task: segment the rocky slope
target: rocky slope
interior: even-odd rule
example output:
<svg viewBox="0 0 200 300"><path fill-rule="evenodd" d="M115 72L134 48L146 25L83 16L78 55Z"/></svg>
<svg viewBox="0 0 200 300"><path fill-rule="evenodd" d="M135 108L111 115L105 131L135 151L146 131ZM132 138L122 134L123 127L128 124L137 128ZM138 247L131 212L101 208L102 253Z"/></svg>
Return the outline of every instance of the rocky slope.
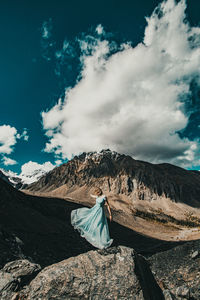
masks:
<svg viewBox="0 0 200 300"><path fill-rule="evenodd" d="M111 192L128 196L133 200L148 200L146 201L158 200L164 197L169 199L174 202L181 202L196 207L200 207L200 201L199 197L200 187L200 172L196 171L190 171L168 164L160 164L156 165L141 161L135 161L132 157L116 153L109 150L104 150L99 153L83 153L82 155L74 157L71 161L56 168L28 187L29 190L36 191L49 191L54 190L65 184L67 188L67 192L75 186L80 187L86 185L91 186L100 184L105 192Z"/></svg>
<svg viewBox="0 0 200 300"><path fill-rule="evenodd" d="M183 239L198 238L200 235L199 231L182 232L183 226L198 227L200 223L200 173L196 171L190 171L168 164L160 164L156 165L141 161L137 161L129 156L123 155L108 150L104 150L100 152L84 153L82 155L74 157L71 161L56 168L41 178L36 182L28 186L26 192L36 194L71 198L71 201L78 202L89 206L93 205L93 200L89 197L93 187L97 186L101 187L110 201L112 209L118 213L118 222L133 229L146 234L150 234L149 229L149 221L153 227L155 222L161 226L157 236L156 230L150 230L156 237L161 238L161 235L168 239ZM172 233L172 227L174 228L175 234Z"/></svg>
<svg viewBox="0 0 200 300"><path fill-rule="evenodd" d="M94 249L96 249L80 237L79 233L75 231L71 225L70 215L72 210L81 207L81 205L56 198L50 198L27 195L15 189L7 183L0 179L0 267L11 260L28 258L42 266L48 265L78 254ZM163 249L173 247L177 243L172 243L146 237L135 232L113 221L109 226L111 235L114 240L114 246L123 245L134 248L140 253L146 254L154 253Z"/></svg>
<svg viewBox="0 0 200 300"><path fill-rule="evenodd" d="M132 299L143 300L150 299L191 299L195 300L200 299L200 271L200 240L185 243L165 242L141 235L113 221L109 226L111 236L114 240L113 246L107 250L97 250L89 244L74 231L70 223L70 216L71 210L82 206L62 199L29 195L14 189L11 185L0 179L0 299L4 300L37 299L80 299L84 293L86 299L118 299ZM145 259L127 247L133 248L139 253L145 255L148 259L149 266ZM118 218L117 212L113 210L114 218ZM44 266L48 267L40 271Z"/></svg>

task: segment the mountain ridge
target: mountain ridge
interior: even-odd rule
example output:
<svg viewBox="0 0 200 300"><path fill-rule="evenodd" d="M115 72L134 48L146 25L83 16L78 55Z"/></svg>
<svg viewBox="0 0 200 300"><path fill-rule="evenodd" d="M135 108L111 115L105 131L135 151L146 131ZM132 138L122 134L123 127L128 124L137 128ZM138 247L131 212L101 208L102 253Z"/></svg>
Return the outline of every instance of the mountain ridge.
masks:
<svg viewBox="0 0 200 300"><path fill-rule="evenodd" d="M89 206L93 205L94 201L90 196L94 187L100 187L108 198L113 212L117 216L116 221L125 226L142 233L147 234L152 234L149 228L149 224L155 226L154 222L158 222L165 238L171 239L172 230L170 228L174 227L176 233L172 239L184 239L186 231L182 232L182 226L194 227L198 228L200 223L200 174L196 172L192 172L176 166L167 163L155 165L153 164L135 160L132 157L112 151L108 149L97 152L84 153L75 157L70 161L54 169L26 188L23 192L42 196L67 198L74 202ZM197 229L197 236L195 232L187 231L187 240L194 235L198 239L199 233ZM156 237L156 229L153 237L162 238L160 235Z"/></svg>
<svg viewBox="0 0 200 300"><path fill-rule="evenodd" d="M87 183L91 184L95 184L90 177L97 178L108 177L107 187L103 186L106 192L112 189L109 182L109 178L121 175L127 176L127 186L122 189L119 187L118 193L124 193L127 195L131 194L134 189L134 182L136 186L138 184L133 180L136 179L138 183L142 183L151 188L152 193L147 196L151 201L154 197L163 195L167 198L168 197L173 201L187 202L189 200L190 205L196 205L200 207L199 195L200 189L200 175L196 172L192 172L171 164L166 163L158 164L152 164L148 162L134 160L132 157L107 150L103 150L99 153L96 152L84 153L79 156L75 156L72 160L60 166L55 168L43 176L36 182L28 185L26 189L31 191L44 190L51 190L67 183L70 189L70 187L73 183L82 186ZM138 195L138 198L142 199L147 195ZM161 179L166 182L162 185L161 183ZM64 176L68 176L65 180ZM188 185L184 187L185 183Z"/></svg>
<svg viewBox="0 0 200 300"><path fill-rule="evenodd" d="M10 184L17 189L21 189L26 188L27 185L32 183L36 181L40 178L48 172L46 171L45 171L41 168L42 169L35 170L29 173L30 174L25 174L22 172L19 174L16 173L9 170L7 170L0 168L0 178L1 178Z"/></svg>

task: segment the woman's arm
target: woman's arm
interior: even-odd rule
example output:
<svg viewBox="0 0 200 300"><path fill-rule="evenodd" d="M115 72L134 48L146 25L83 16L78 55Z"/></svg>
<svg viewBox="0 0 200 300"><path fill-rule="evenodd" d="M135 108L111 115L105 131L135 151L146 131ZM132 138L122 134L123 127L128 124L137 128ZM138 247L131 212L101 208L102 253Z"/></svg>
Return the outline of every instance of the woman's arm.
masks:
<svg viewBox="0 0 200 300"><path fill-rule="evenodd" d="M109 203L107 199L107 198L106 196L105 205L107 206L109 214L109 218L111 222L112 220L112 216L110 207Z"/></svg>
<svg viewBox="0 0 200 300"><path fill-rule="evenodd" d="M92 194L89 195L93 198L97 198L97 196Z"/></svg>

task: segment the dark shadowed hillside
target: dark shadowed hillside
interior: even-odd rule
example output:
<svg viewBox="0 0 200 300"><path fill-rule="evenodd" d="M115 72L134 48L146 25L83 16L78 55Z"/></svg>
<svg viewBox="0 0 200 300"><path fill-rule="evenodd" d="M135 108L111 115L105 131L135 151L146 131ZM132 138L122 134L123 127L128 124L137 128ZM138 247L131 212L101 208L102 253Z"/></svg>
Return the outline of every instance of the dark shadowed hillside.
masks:
<svg viewBox="0 0 200 300"><path fill-rule="evenodd" d="M71 210L82 206L62 199L40 197L27 195L15 189L3 180L0 180L0 265L2 266L8 261L19 258L29 258L35 262L39 263L43 266L60 261L66 258L71 257L95 248L86 242L72 227L70 221L70 216ZM123 245L135 248L139 252L146 254L154 253L163 249L173 247L176 243L165 242L158 240L146 237L116 223L112 222L110 226L111 235L114 239L114 245Z"/></svg>

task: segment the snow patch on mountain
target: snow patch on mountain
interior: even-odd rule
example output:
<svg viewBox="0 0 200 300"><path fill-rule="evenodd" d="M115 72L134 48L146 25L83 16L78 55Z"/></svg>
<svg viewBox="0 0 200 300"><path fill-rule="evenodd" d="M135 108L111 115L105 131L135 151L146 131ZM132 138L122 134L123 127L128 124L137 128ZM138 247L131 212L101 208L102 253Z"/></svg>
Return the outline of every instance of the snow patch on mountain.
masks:
<svg viewBox="0 0 200 300"><path fill-rule="evenodd" d="M2 176L2 179L6 180L5 179L6 176L7 180L7 181L15 187L19 189L23 187L25 185L30 184L36 181L40 178L45 174L50 171L56 166L51 163L52 162L46 162L42 164L39 164L35 162L30 161L26 163L21 167L21 172L22 173L18 174L9 170L5 170L1 168L0 169L0 170L3 174L5 177Z"/></svg>

